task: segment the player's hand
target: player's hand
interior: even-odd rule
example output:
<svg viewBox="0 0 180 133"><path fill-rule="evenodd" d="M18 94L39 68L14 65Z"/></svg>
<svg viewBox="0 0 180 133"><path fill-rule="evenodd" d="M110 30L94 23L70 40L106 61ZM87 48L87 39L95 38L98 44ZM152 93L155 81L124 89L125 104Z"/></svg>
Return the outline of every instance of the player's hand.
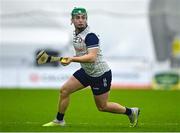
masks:
<svg viewBox="0 0 180 133"><path fill-rule="evenodd" d="M69 65L72 61L73 60L69 57L63 57L60 61L60 63L64 66L65 66Z"/></svg>

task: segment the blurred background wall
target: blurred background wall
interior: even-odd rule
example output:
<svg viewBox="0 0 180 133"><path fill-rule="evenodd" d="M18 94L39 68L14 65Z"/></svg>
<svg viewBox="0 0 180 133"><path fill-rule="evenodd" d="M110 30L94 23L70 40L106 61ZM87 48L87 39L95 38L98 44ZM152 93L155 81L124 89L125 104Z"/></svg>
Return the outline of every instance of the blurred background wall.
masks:
<svg viewBox="0 0 180 133"><path fill-rule="evenodd" d="M158 61L163 61L170 60L172 67L179 67L180 60L177 55L177 58L176 59L175 51L180 48L177 48L180 46L175 46L174 51L173 50L173 41L178 40L180 39L180 1L178 0L151 0L150 5L150 14L149 12L150 18L152 33L154 40L154 44L156 52L156 56Z"/></svg>
<svg viewBox="0 0 180 133"><path fill-rule="evenodd" d="M35 59L37 52L42 49L53 52L60 56L70 56L74 55L72 44L72 34L74 27L70 23L71 16L70 15L71 10L75 7L85 7L88 12L88 23L92 29L100 35L102 45L101 46L105 57L113 71L113 81L112 85L115 87L138 88L148 88L152 86L152 82L156 74L161 73L172 72L178 75L180 71L180 32L179 22L180 16L179 12L180 2L177 0L84 0L75 1L71 0L0 0L0 84L0 88L7 87L17 87L22 88L26 87L35 88L39 87L54 88L59 88L72 73L80 67L79 64L73 63L67 67L63 67L57 64L53 65L37 66Z"/></svg>

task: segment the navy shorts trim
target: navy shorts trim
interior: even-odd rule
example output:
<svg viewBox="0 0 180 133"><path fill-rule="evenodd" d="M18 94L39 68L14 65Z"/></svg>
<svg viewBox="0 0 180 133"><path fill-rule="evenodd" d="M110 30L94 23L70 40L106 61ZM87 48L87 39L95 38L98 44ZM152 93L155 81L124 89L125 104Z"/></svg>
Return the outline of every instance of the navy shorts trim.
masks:
<svg viewBox="0 0 180 133"><path fill-rule="evenodd" d="M110 70L106 72L102 75L98 77L92 77L85 73L84 69L80 68L82 69L77 70L73 75L84 87L90 86L92 91L94 95L98 95L103 94L109 91L111 86L112 76L111 70Z"/></svg>

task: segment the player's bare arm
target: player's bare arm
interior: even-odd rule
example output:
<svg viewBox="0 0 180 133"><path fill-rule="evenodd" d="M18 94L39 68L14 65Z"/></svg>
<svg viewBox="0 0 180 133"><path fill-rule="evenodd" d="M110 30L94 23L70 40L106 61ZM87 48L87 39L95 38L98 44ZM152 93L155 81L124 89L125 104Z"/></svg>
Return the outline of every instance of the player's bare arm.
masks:
<svg viewBox="0 0 180 133"><path fill-rule="evenodd" d="M92 63L96 61L97 56L98 48L93 48L95 49L90 49L88 50L88 54L82 56L76 57L78 56L75 57L70 58L72 59L72 62L88 63Z"/></svg>
<svg viewBox="0 0 180 133"><path fill-rule="evenodd" d="M96 61L98 50L98 48L92 48L94 49L89 49L88 52L88 54L81 56L77 57L79 56L69 57L65 57L63 58L67 61L61 62L62 65L67 65L71 63L71 62L86 63L92 63Z"/></svg>

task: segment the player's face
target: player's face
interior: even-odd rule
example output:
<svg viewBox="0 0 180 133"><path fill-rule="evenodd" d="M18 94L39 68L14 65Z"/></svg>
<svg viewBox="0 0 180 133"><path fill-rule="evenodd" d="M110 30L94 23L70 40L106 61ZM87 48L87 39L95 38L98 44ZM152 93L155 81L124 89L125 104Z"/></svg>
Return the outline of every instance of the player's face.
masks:
<svg viewBox="0 0 180 133"><path fill-rule="evenodd" d="M73 16L72 21L72 22L74 25L76 29L81 29L86 27L87 25L87 16L86 15L82 15L81 14Z"/></svg>

